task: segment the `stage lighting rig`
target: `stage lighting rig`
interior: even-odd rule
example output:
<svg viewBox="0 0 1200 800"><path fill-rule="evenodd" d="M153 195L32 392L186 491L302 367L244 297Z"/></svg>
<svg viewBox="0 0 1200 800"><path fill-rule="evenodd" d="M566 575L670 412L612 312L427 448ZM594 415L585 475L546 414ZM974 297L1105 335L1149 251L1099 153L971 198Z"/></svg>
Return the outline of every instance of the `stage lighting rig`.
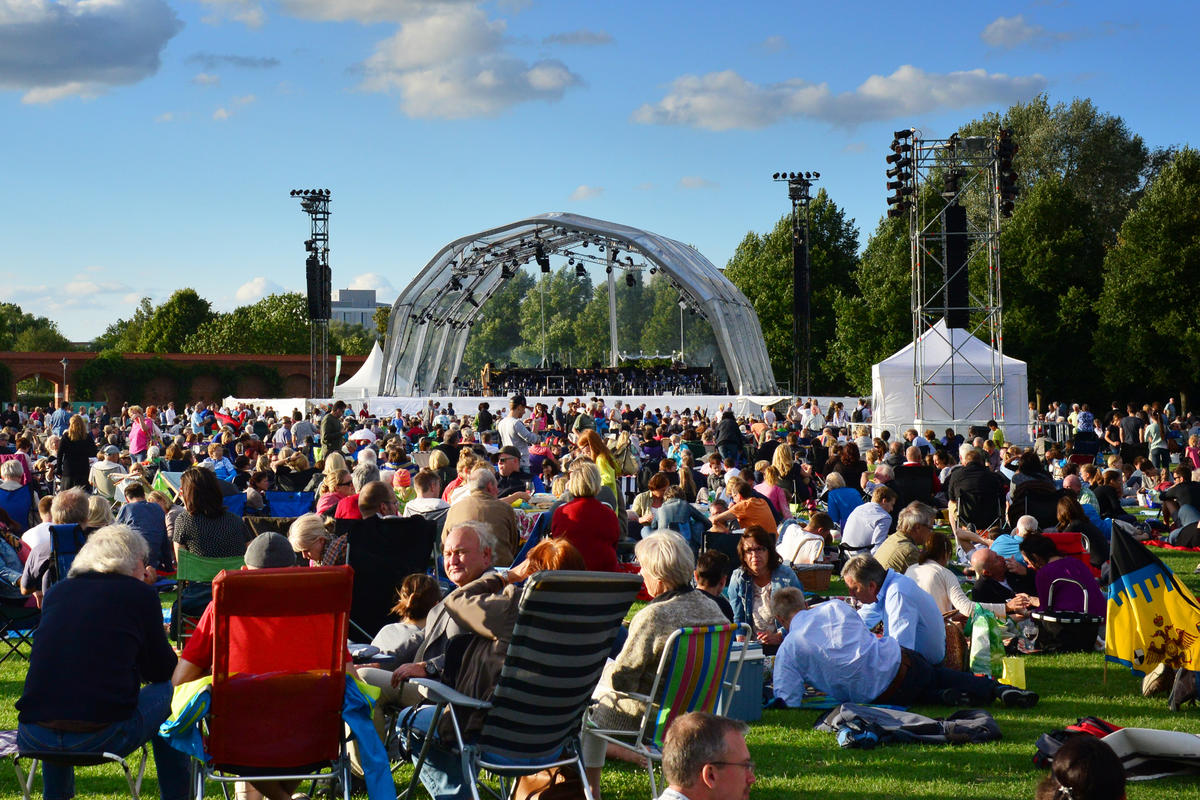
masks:
<svg viewBox="0 0 1200 800"><path fill-rule="evenodd" d="M332 279L329 264L329 243L328 226L330 211L331 193L329 189L292 189L288 195L300 200L301 208L310 218L310 236L305 240L307 301L310 324L310 396L315 397L327 397L330 389L329 372L328 331L331 309Z"/></svg>
<svg viewBox="0 0 1200 800"><path fill-rule="evenodd" d="M890 146L891 152L886 158L888 166L886 187L891 193L887 199L888 208L887 212L888 218L897 218L907 214L912 205L911 198L913 191L913 146L909 140L913 135L913 131L908 129L894 132L893 139Z"/></svg>
<svg viewBox="0 0 1200 800"><path fill-rule="evenodd" d="M794 394L799 394L803 385L805 394L811 395L811 268L809 250L809 207L813 182L820 178L820 172L781 172L773 173L773 181L786 182L792 209L792 244L793 276L792 308L793 324L793 351L791 389Z"/></svg>
<svg viewBox="0 0 1200 800"><path fill-rule="evenodd" d="M995 148L997 179L996 183L1001 216L1006 218L1012 215L1015 205L1015 200L1018 193L1018 176L1013 167L1013 161L1019 147L1013 139L1011 129L1000 129L996 137Z"/></svg>
<svg viewBox="0 0 1200 800"><path fill-rule="evenodd" d="M539 241L535 248L535 259L540 268L542 273L549 273L551 270L550 260L548 255L547 255L541 242Z"/></svg>
<svg viewBox="0 0 1200 800"><path fill-rule="evenodd" d="M625 278L626 285L632 289L636 284L636 278L633 272L627 272Z"/></svg>

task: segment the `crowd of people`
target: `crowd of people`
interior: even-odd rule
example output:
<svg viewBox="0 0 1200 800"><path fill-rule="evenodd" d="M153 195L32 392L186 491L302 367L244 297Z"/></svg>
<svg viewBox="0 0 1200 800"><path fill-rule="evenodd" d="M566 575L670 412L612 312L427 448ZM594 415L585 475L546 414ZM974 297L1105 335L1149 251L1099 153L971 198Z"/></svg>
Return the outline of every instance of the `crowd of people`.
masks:
<svg viewBox="0 0 1200 800"><path fill-rule="evenodd" d="M95 733L121 753L148 739L167 712L170 687L211 670L211 630L191 639L178 659L165 640L149 583L173 571L181 551L210 558L243 557L248 567L345 564L354 527L409 519L436 532L429 568L400 582L389 622L374 633L372 660L352 670L382 693L375 719L384 738L384 710L419 705L410 678L451 676L458 690L485 698L498 679L524 579L540 570L639 571L652 601L634 615L598 687L595 717L606 727L634 727L644 707L631 696L649 692L667 637L677 628L734 622L775 659L769 691L779 706L800 706L815 692L842 703L1033 706L1039 695L965 671L948 657L946 620L965 619L975 603L1019 628L1033 609L1048 608L1055 579L1074 581L1052 595L1054 609L1103 612L1109 529L1119 524L1138 536L1178 540L1200 522L1200 486L1190 475L1200 464L1200 423L1168 403L1097 421L1083 404L1071 419L1071 438L1039 438L1036 448L1012 446L994 421L981 431L871 436L869 403L823 409L813 400L739 419L732 411L608 404L598 397L530 406L516 394L503 409L481 403L467 414L431 401L420 413L375 417L339 402L326 409L214 408L208 404L30 409L9 405L0 417L0 601L41 606L43 621L19 709L22 741L41 749L82 749ZM699 716L667 737L710 736L706 760L684 753L663 760L671 792L688 798L723 797L721 765L741 764L746 792L754 776L740 728ZM311 493L312 506L280 534L254 534L246 519L270 513L275 492ZM89 536L67 579L59 581L50 558L52 525L77 525ZM848 598L807 600L798 567L831 562L839 567ZM462 767L452 758L433 762L426 785L435 798L464 797ZM605 759L637 757L584 731L583 759L597 797ZM181 797L178 760L155 740L162 797ZM1166 523L1156 530L1126 513L1147 492L1164 502ZM70 769L46 767L46 797L71 797ZM105 653L100 681L72 682L63 671ZM1082 559L1060 549L1059 533L1082 536L1089 545ZM1153 691L1172 691L1172 707L1183 701L1178 676L1159 676ZM449 642L462 633L476 638L448 671ZM290 799L293 787L266 781L249 791ZM101 644L116 625L137 635ZM178 476L173 494L157 478ZM956 563L974 580L965 591Z"/></svg>
<svg viewBox="0 0 1200 800"><path fill-rule="evenodd" d="M524 368L513 365L498 367L488 364L480 371L479 379L463 378L456 383L457 394L468 396L548 395L557 392L573 394L608 395L660 395L725 394L731 390L728 380L717 375L711 367L688 366L678 361L659 366L638 366L575 368L553 363L545 367Z"/></svg>

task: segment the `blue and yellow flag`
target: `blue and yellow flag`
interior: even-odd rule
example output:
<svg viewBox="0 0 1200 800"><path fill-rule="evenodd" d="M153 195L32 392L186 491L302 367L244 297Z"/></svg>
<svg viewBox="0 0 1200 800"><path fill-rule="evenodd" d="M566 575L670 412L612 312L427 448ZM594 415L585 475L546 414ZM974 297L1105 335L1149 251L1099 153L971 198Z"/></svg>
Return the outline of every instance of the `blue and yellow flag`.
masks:
<svg viewBox="0 0 1200 800"><path fill-rule="evenodd" d="M1200 606L1192 594L1156 556L1118 527L1113 526L1110 568L1112 581L1107 590L1108 602L1105 651L1107 660L1128 666L1135 673L1146 674L1163 662L1171 669L1186 667L1191 670L1200 670Z"/></svg>

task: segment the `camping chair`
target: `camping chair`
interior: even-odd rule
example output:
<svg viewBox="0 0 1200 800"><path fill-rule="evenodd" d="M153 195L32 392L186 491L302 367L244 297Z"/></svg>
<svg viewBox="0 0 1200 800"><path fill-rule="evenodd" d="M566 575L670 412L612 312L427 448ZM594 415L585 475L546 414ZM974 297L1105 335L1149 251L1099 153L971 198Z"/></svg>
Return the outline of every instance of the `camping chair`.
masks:
<svg viewBox="0 0 1200 800"><path fill-rule="evenodd" d="M1015 527L1017 519L1024 515L1034 516L1038 521L1039 528L1044 529L1057 526L1057 507L1060 495L1053 485L1042 481L1029 480L1021 483L1013 489L1007 515L1007 520L1010 527Z"/></svg>
<svg viewBox="0 0 1200 800"><path fill-rule="evenodd" d="M936 472L934 468L926 465L902 465L894 469L894 488L898 496L894 508L902 509L908 506L911 502L918 501L931 506L935 505L933 495L933 488Z"/></svg>
<svg viewBox="0 0 1200 800"><path fill-rule="evenodd" d="M244 564L244 555L225 558L209 558L198 556L180 548L175 578L179 592L172 613L172 630L181 648L192 634L212 595L212 584L223 570L238 571Z"/></svg>
<svg viewBox="0 0 1200 800"><path fill-rule="evenodd" d="M478 800L480 784L499 799L510 795L512 778L574 764L589 795L580 748L581 718L601 674L621 623L641 587L641 577L623 574L568 571L542 571L528 578L522 593L512 639L491 701L476 700L430 679L413 679L423 696L436 704L428 727L414 725L411 716L402 730L410 753L419 750L413 777L405 796L412 797L430 748L448 749L458 757L473 799ZM479 736L470 740L464 739L459 717L478 710L487 712ZM441 740L437 732L443 718L453 727L453 740ZM500 778L500 793L480 781L483 771Z"/></svg>
<svg viewBox="0 0 1200 800"><path fill-rule="evenodd" d="M51 538L51 553L47 580L42 583L44 591L57 582L66 579L76 556L86 540L86 535L79 524L56 524L50 526Z"/></svg>
<svg viewBox="0 0 1200 800"><path fill-rule="evenodd" d="M384 625L394 621L391 610L395 603L397 589L408 575L427 572L436 535L432 523L419 516L404 518L379 518L339 521L339 533L347 531L347 564L354 569L353 596L350 613L351 641L369 643Z"/></svg>
<svg viewBox="0 0 1200 800"><path fill-rule="evenodd" d="M36 607L27 606L21 600L0 600L0 641L8 648L0 658L0 665L14 654L28 661L28 655L20 650L22 645L26 645L32 650L32 636L40 621L40 610Z"/></svg>
<svg viewBox="0 0 1200 800"><path fill-rule="evenodd" d="M268 569L224 573L213 582L214 653L210 711L207 720L206 749L210 762L193 761L194 798L202 798L206 781L212 780L224 784L240 780L303 780L340 781L347 800L350 792L350 767L343 736L342 708L346 689L345 650L353 573L342 566L304 569Z"/></svg>
<svg viewBox="0 0 1200 800"><path fill-rule="evenodd" d="M1073 452L1068 457L1069 462L1082 466L1083 465L1095 463L1096 457L1095 453L1088 454L1088 453Z"/></svg>
<svg viewBox="0 0 1200 800"><path fill-rule="evenodd" d="M584 719L584 730L604 740L621 745L646 758L652 799L659 795L653 765L662 760L662 747L667 729L677 716L695 711L724 714L738 686L746 648L739 648L735 661L731 659L731 650L737 634L750 638L750 626L743 623L679 629L672 633L665 644L650 695L620 693L645 703L645 711L638 730L612 730L593 727L590 708ZM726 674L732 665L732 676L726 681Z"/></svg>
<svg viewBox="0 0 1200 800"><path fill-rule="evenodd" d="M300 492L268 491L263 494L268 515L274 517L298 517L315 509L315 495L311 492Z"/></svg>
<svg viewBox="0 0 1200 800"><path fill-rule="evenodd" d="M291 524L298 518L294 517L277 517L253 515L243 516L243 522L254 537L266 532L273 532L278 533L286 537Z"/></svg>
<svg viewBox="0 0 1200 800"><path fill-rule="evenodd" d="M112 752L90 753L68 753L57 751L21 751L12 758L13 766L21 785L22 796L23 800L31 800L34 782L39 763L48 763L56 765L75 767L95 766L110 763L115 763L121 765L132 799L139 800L147 762L149 741L139 746L140 756L135 769L131 768L130 756L122 757ZM28 760L30 764L27 773L20 765L21 760Z"/></svg>
<svg viewBox="0 0 1200 800"><path fill-rule="evenodd" d="M240 517L244 511L247 498L244 493L236 493L222 496L222 504L226 511Z"/></svg>
<svg viewBox="0 0 1200 800"><path fill-rule="evenodd" d="M1086 565L1095 578L1099 578L1100 570L1091 564L1090 543L1084 534L1076 532L1049 532L1044 535L1052 540L1061 555L1079 560Z"/></svg>
<svg viewBox="0 0 1200 800"><path fill-rule="evenodd" d="M20 534L28 529L32 512L35 506L35 499L32 485L27 483L16 489L12 490L0 490L0 509L3 509L20 528L16 533Z"/></svg>

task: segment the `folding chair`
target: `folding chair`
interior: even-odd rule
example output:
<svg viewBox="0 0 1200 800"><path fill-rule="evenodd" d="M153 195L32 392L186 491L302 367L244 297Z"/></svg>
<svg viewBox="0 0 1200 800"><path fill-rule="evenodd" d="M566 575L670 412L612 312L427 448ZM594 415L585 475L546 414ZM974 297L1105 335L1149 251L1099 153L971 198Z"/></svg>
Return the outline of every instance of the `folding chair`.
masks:
<svg viewBox="0 0 1200 800"><path fill-rule="evenodd" d="M542 571L528 578L519 603L518 617L498 683L490 702L467 697L433 680L413 679L423 696L436 704L428 728L406 723L403 733L410 753L419 751L413 777L405 795L411 798L431 748L449 749L459 760L473 799L478 800L480 786L498 799L511 795L511 779L566 765L575 765L589 794L580 753L581 717L599 679L616 634L641 585L640 577L613 573ZM478 738L465 739L459 717L477 710L487 712ZM451 741L438 741L441 720L448 719L454 731ZM481 773L487 772L499 780L500 792L482 782Z"/></svg>
<svg viewBox="0 0 1200 800"><path fill-rule="evenodd" d="M178 592L177 601L173 609L172 630L181 648L192 634L212 595L211 585L223 570L238 571L244 564L244 555L225 558L210 558L202 557L181 549L178 554L176 577Z"/></svg>
<svg viewBox="0 0 1200 800"><path fill-rule="evenodd" d="M26 660L30 657L19 649L25 644L32 650L32 636L40 621L40 610L35 607L30 607L19 601L6 601L0 601L0 642L8 648L0 658L0 665L14 654Z"/></svg>
<svg viewBox="0 0 1200 800"><path fill-rule="evenodd" d="M224 784L240 780L285 780L340 781L345 800L350 796L350 765L345 746L342 712L345 689L345 651L353 575L345 566L302 569L268 569L224 573L213 582L214 657L210 707L205 744L209 763L193 760L193 797L202 798L208 780Z"/></svg>
<svg viewBox="0 0 1200 800"><path fill-rule="evenodd" d="M1044 534L1053 541L1061 555L1079 560L1086 565L1095 578L1100 578L1100 569L1091 565L1090 544L1085 534L1075 532L1049 532Z"/></svg>
<svg viewBox="0 0 1200 800"><path fill-rule="evenodd" d="M750 626L744 623L679 629L672 633L666 642L650 694L618 693L645 703L645 710L638 730L615 730L595 727L589 710L584 719L584 730L606 741L622 745L646 758L652 798L659 796L653 766L662 759L662 747L667 729L677 716L695 711L723 714L736 691L747 647L739 648L735 661L730 658L736 635L750 636ZM725 679L731 665L733 670L730 680Z"/></svg>
<svg viewBox="0 0 1200 800"><path fill-rule="evenodd" d="M23 533L29 526L31 513L35 505L33 488L31 484L26 484L14 490L6 490L0 489L0 509L4 510L20 528L16 533Z"/></svg>
<svg viewBox="0 0 1200 800"><path fill-rule="evenodd" d="M245 508L246 500L246 495L241 493L222 496L222 501L223 507L229 512L238 516L242 516Z"/></svg>
<svg viewBox="0 0 1200 800"><path fill-rule="evenodd" d="M73 561L86 540L86 535L79 524L56 524L50 526L51 538L51 554L47 579L43 584L44 591L60 580L66 579Z"/></svg>
<svg viewBox="0 0 1200 800"><path fill-rule="evenodd" d="M65 753L54 751L21 751L12 758L14 769L20 782L23 800L31 800L34 782L39 764L44 763L74 767L93 766L110 763L120 764L131 796L135 800L139 800L143 779L145 774L149 745L147 741L139 747L140 755L135 769L131 767L129 759L110 752L92 753ZM30 761L28 771L23 770L20 764L22 760Z"/></svg>
<svg viewBox="0 0 1200 800"><path fill-rule="evenodd" d="M266 491L264 495L267 513L270 517L297 517L313 511L315 507L315 495L311 492L300 492Z"/></svg>
<svg viewBox="0 0 1200 800"><path fill-rule="evenodd" d="M430 565L435 533L432 523L419 516L404 518L378 518L339 521L338 532L347 531L347 563L354 571L353 597L350 615L350 639L356 642L370 642L383 626L394 620L390 611L395 604L396 590L409 574L425 573Z"/></svg>

